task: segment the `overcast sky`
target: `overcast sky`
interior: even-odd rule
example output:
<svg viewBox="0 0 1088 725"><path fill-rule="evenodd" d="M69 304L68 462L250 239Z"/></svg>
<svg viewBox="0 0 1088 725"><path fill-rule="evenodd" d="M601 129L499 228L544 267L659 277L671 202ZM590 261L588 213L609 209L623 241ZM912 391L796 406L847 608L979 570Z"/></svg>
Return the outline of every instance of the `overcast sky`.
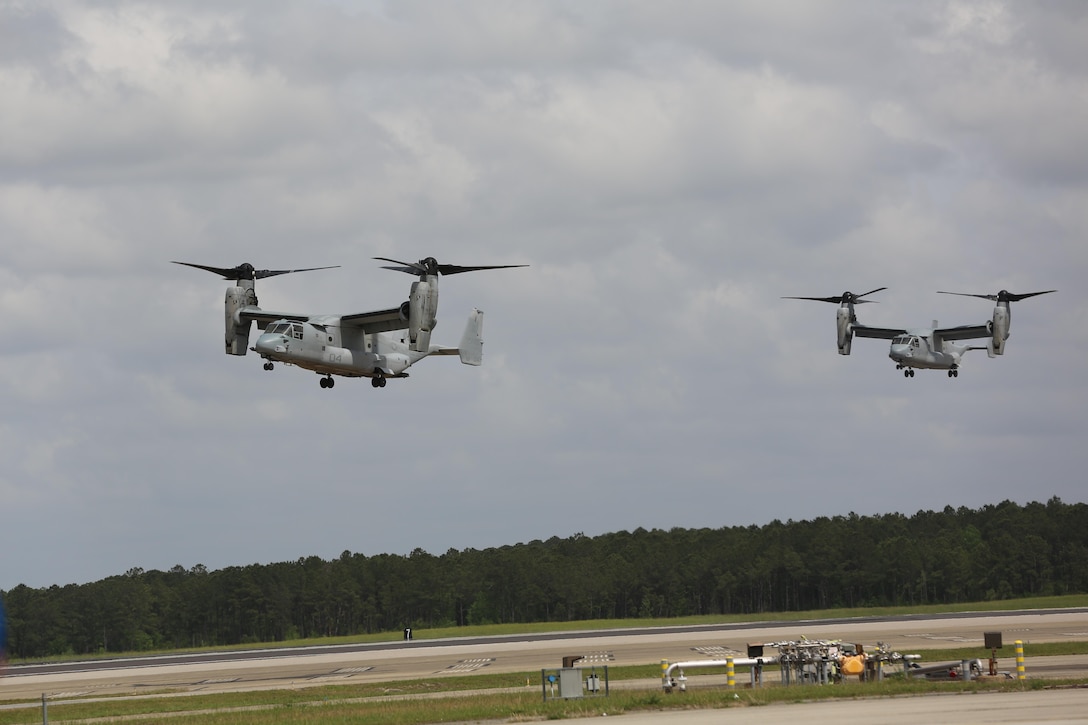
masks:
<svg viewBox="0 0 1088 725"><path fill-rule="evenodd" d="M129 570L230 566L318 557L487 547L643 528L746 526L780 520L1047 500L1084 501L1088 452L1088 293L1088 7L1082 2L533 2L31 2L0 0L0 583L0 588L89 582ZM527 264L531 267L444 278L435 343L455 345L472 306L486 310L484 367L464 367L454 357L426 360L381 391L347 378L325 391L311 372L223 354L223 280L169 261L279 269L341 264L341 268L259 281L265 309L354 314L403 302L413 279L381 269L374 256L464 264ZM1016 304L1005 357L970 352L957 380L931 370L906 380L887 357L887 341L858 339L849 358L836 354L834 305L781 299L782 295L827 296L887 286L857 312L871 326L975 325L991 318L992 302L935 293L1060 290Z"/></svg>

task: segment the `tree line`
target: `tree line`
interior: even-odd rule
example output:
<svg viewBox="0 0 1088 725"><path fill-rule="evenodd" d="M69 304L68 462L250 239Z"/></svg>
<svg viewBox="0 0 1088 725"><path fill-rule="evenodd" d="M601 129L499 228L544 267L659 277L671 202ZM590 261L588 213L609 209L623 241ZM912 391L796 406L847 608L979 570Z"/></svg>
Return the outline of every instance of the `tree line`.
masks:
<svg viewBox="0 0 1088 725"><path fill-rule="evenodd" d="M1009 501L983 507L872 516L849 515L715 529L633 530L588 537L581 535L480 550L453 550L437 556L417 548L408 555L344 553L330 562L313 556L297 561L209 570L202 566L146 571L138 569L88 584L31 588L22 584L3 594L8 614L9 655L20 658L238 644L473 624L665 617L729 613L746 614L847 607L951 603L1088 592L1088 503L1068 504L1054 498L1021 506Z"/></svg>

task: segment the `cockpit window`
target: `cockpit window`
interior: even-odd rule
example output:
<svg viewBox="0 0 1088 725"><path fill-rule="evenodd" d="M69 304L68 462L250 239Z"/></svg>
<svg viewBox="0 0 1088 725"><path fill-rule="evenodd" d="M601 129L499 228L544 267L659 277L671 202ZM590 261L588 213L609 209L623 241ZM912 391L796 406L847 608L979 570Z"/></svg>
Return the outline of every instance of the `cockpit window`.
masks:
<svg viewBox="0 0 1088 725"><path fill-rule="evenodd" d="M264 333L271 333L275 335L290 335L296 340L302 340L302 322L274 322L264 329Z"/></svg>
<svg viewBox="0 0 1088 725"><path fill-rule="evenodd" d="M891 344L896 345L902 345L909 344L910 338L911 337L904 335L894 337Z"/></svg>
<svg viewBox="0 0 1088 725"><path fill-rule="evenodd" d="M303 327L301 323L297 322L292 322L280 321L269 325L265 331L266 333L288 335L300 340L303 338Z"/></svg>

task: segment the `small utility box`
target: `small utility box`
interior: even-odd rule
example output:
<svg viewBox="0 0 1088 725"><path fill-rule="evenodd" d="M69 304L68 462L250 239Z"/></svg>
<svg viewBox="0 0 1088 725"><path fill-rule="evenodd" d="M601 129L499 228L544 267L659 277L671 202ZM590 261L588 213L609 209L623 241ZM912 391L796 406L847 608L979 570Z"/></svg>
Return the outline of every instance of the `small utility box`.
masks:
<svg viewBox="0 0 1088 725"><path fill-rule="evenodd" d="M583 668L566 666L558 669L541 671L543 700L547 702L549 698L561 698L566 699L581 698L585 696L608 696L609 690L608 670L607 666L600 669L603 674L603 689L598 667L591 667L583 679Z"/></svg>
<svg viewBox="0 0 1088 725"><path fill-rule="evenodd" d="M576 698L580 698L584 696L582 681L582 668L565 667L558 670L559 682L559 696L565 699Z"/></svg>

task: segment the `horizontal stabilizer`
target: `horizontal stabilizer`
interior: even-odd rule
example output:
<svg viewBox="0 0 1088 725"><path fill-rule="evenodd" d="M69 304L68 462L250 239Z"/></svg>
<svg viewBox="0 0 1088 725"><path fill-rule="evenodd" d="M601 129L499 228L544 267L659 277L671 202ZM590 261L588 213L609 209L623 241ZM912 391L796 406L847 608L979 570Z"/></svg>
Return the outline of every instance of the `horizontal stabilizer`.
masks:
<svg viewBox="0 0 1088 725"><path fill-rule="evenodd" d="M993 347L992 342L991 342L986 345L982 346L969 346L964 349L964 352L974 350L986 350L988 357L992 359L996 357Z"/></svg>

